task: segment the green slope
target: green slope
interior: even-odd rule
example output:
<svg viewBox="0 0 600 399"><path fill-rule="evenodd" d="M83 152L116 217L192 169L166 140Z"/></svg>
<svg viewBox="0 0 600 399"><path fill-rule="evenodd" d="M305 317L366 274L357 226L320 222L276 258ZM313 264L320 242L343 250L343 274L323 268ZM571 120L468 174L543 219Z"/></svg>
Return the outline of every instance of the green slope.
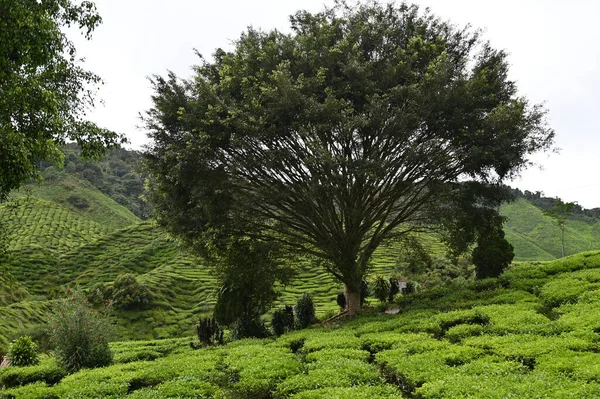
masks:
<svg viewBox="0 0 600 399"><path fill-rule="evenodd" d="M115 364L103 368L81 371L50 385L39 382L2 390L4 396L17 398L68 397L156 398L171 397L311 399L342 398L372 399L407 398L435 399L450 398L600 398L600 354L598 346L600 291L600 252L588 252L560 260L513 267L498 279L491 279L466 286L439 288L402 297L398 302L402 312L393 315L370 311L349 320L292 332L275 339L248 339L220 346L194 350L189 347L190 338L155 341L123 342L114 343ZM54 367L52 358L38 367L0 370L0 380L9 375L45 375L43 371Z"/></svg>
<svg viewBox="0 0 600 399"><path fill-rule="evenodd" d="M63 175L50 180L46 180L39 184L28 184L15 195L20 198L27 195L56 203L85 218L112 230L119 229L140 222L140 219L129 210L98 190L88 182L73 175Z"/></svg>
<svg viewBox="0 0 600 399"><path fill-rule="evenodd" d="M501 213L508 218L504 227L507 239L515 247L515 261L548 260L561 258L561 247L560 230L552 218L544 215L542 210L523 199L519 199L514 202L501 206ZM565 249L566 255L570 255L585 251L600 249L600 220L583 217L581 219L567 220L565 232Z"/></svg>
<svg viewBox="0 0 600 399"><path fill-rule="evenodd" d="M8 205L0 206L0 222L7 228L8 249L13 251L30 246L42 246L47 249L62 251L78 247L107 233L111 229L94 221L84 218L64 207L58 204L33 197L18 200Z"/></svg>

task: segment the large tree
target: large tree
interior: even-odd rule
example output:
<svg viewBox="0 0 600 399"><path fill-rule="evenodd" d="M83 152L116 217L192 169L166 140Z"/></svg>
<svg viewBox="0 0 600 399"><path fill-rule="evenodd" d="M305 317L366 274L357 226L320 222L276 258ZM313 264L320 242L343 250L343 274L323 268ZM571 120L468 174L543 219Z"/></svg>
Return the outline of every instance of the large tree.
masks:
<svg viewBox="0 0 600 399"><path fill-rule="evenodd" d="M67 37L63 28L74 25L80 28L88 39L101 20L93 2L64 0L0 0L0 201L4 200L9 192L17 188L25 181L38 175L37 167L39 161L46 160L60 164L62 160L61 145L72 140L80 145L85 156L99 156L107 148L123 143L125 137L101 128L85 119L85 111L94 105L94 86L100 83L100 78L93 73L85 70L77 59L74 45Z"/></svg>
<svg viewBox="0 0 600 399"><path fill-rule="evenodd" d="M151 142L145 153L151 175L151 192L160 222L199 251L214 247L228 236L245 235L253 239L279 243L286 248L317 258L327 271L344 283L349 312L358 310L360 285L375 249L385 241L451 219L451 209L477 209L497 205L499 185L528 165L528 155L551 146L554 132L545 123L545 109L518 95L515 83L509 80L506 53L493 48L470 28L460 29L412 6L375 3L351 6L341 2L320 13L299 12L291 17L291 33L249 29L234 44L232 51L216 50L213 61L203 60L192 79L184 80L173 75L154 77L154 106L145 118ZM455 222L445 226L461 226L473 240L472 224Z"/></svg>

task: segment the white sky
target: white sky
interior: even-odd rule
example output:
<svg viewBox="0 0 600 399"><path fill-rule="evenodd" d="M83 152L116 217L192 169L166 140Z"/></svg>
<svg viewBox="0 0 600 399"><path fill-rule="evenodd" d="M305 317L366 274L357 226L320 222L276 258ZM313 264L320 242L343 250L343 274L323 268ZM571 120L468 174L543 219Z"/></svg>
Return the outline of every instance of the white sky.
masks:
<svg viewBox="0 0 600 399"><path fill-rule="evenodd" d="M414 0L423 7L430 7L434 14L457 25L469 24L485 30L485 36L495 48L505 49L510 54L511 78L517 82L520 92L533 103L546 102L551 126L556 130L556 146L560 148L560 154L542 154L534 158L543 168L530 168L518 180L509 184L522 190L543 191L546 196L559 196L566 201L576 201L585 208L600 207L600 182L596 174L600 172L600 119L600 31L597 27L600 5L599 0L507 0L501 1L467 0ZM89 42L74 36L79 55L86 58L86 67L100 75L106 81L97 96L105 102L88 116L102 126L126 134L136 150L148 141L145 134L139 127L139 114L149 108L152 91L147 77L154 74L165 75L168 69L183 77L191 76L191 66L198 62L193 48L208 57L219 47L226 48L251 24L254 28L288 30L288 16L301 8L317 13L333 0L224 0L218 1L192 0L95 0L104 21Z"/></svg>

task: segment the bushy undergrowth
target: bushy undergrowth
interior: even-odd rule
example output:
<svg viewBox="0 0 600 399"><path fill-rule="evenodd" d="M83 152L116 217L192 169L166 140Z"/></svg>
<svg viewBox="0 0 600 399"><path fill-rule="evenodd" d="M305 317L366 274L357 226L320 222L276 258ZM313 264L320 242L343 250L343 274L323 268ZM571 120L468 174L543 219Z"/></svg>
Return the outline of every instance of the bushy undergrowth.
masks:
<svg viewBox="0 0 600 399"><path fill-rule="evenodd" d="M245 339L223 346L192 350L185 340L122 342L112 344L117 364L93 370L82 370L57 382L47 382L40 373L26 379L24 373L41 366L0 370L0 380L11 373L14 382L1 393L19 398L69 397L86 398L105 397L126 398L199 397L228 398L390 398L412 397L422 399L459 398L463 397L500 399L508 397L557 399L567 397L600 398L600 354L598 348L600 325L598 318L600 257L587 256L584 268L575 265L572 259L542 265L543 277L539 277L538 270L524 265L531 274L512 268L507 278L493 279L464 286L425 291L401 297L402 312L396 315L369 313L328 327L310 328L288 332L277 338ZM539 280L540 286L532 292L516 288L523 282L514 280L514 275Z"/></svg>
<svg viewBox="0 0 600 399"><path fill-rule="evenodd" d="M112 362L112 354L109 347L109 343L112 327L109 322L108 316L101 310L94 309L89 303L83 293L78 290L67 289L67 297L59 302L54 313L49 322L51 339L55 344L55 351L58 363L66 370L70 372L75 372L82 368L104 367Z"/></svg>

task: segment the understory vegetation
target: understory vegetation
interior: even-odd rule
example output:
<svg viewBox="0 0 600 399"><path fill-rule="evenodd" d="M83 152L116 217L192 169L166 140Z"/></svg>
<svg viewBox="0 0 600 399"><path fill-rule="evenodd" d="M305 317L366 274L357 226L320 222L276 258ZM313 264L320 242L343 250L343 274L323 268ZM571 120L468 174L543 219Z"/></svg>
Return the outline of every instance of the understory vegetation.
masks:
<svg viewBox="0 0 600 399"><path fill-rule="evenodd" d="M395 297L401 312L394 315L382 314L372 308L359 316L330 324L286 333L277 338L247 339L227 344L194 349L189 344L192 337L151 341L116 342L111 344L115 362L107 367L83 370L67 376L51 357L44 356L38 365L25 367L8 367L0 371L1 396L8 398L81 398L106 397L161 398L165 397L248 398L450 398L463 397L594 398L600 396L600 320L597 309L600 302L600 252L588 252L551 262L541 262L512 267L498 278L478 281L462 287L448 286Z"/></svg>

